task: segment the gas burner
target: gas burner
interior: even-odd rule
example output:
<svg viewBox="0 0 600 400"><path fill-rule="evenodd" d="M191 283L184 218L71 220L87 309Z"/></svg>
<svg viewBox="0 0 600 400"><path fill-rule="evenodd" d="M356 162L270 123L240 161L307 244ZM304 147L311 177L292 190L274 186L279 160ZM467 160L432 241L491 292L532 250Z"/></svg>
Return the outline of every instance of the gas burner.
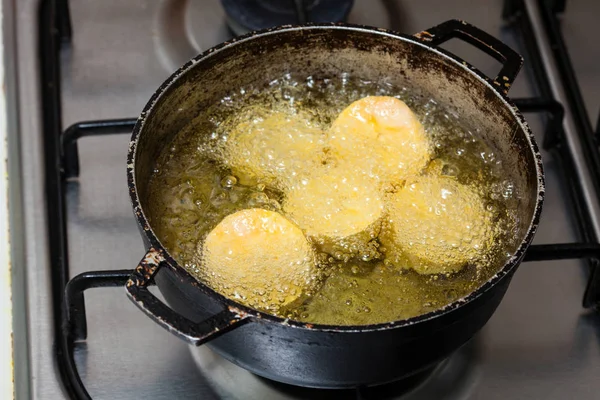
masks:
<svg viewBox="0 0 600 400"><path fill-rule="evenodd" d="M317 389L300 387L276 382L258 376L228 361L206 346L191 347L192 355L201 373L216 394L221 398L232 399L256 400L271 399L275 400L314 399L326 399L331 400L355 398L361 399L418 400L435 398L448 400L465 398L465 394L472 385L476 377L475 371L480 349L478 337L475 338L438 365L409 377L392 383L371 387L363 387L355 389Z"/></svg>
<svg viewBox="0 0 600 400"><path fill-rule="evenodd" d="M153 40L157 54L166 71L170 73L198 54L222 42L230 39L234 34L229 23L233 21L230 15L230 7L225 11L226 4L232 3L235 10L241 10L249 3L260 3L262 8L267 4L275 4L274 10L280 13L288 12L286 23L296 23L292 0L268 1L263 0L247 1L237 1L221 0L223 7L216 0L208 7L205 1L171 0L162 0L156 10ZM303 0L310 10L310 21L317 22L324 21L345 20L344 16L350 12L346 20L351 23L400 30L402 26L401 13L391 2L380 0ZM324 2L330 10L323 13ZM258 13L261 8L256 6L253 12ZM239 28L246 32L250 28ZM345 14L340 16L341 9ZM313 14L318 18L312 19Z"/></svg>
<svg viewBox="0 0 600 400"><path fill-rule="evenodd" d="M220 0L227 15L228 25L237 36L251 31L269 28L280 25L299 24L310 22L340 22L346 19L354 2L353 0L266 0Z"/></svg>

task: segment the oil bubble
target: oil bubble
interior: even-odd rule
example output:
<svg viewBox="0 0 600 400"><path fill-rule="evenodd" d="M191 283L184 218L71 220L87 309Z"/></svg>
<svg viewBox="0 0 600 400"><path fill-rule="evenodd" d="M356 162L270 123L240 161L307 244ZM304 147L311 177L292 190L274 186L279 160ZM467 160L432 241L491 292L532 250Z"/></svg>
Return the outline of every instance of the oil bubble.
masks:
<svg viewBox="0 0 600 400"><path fill-rule="evenodd" d="M225 189L230 189L234 187L237 183L237 179L235 176L229 175L227 176L225 176L221 181L221 186Z"/></svg>

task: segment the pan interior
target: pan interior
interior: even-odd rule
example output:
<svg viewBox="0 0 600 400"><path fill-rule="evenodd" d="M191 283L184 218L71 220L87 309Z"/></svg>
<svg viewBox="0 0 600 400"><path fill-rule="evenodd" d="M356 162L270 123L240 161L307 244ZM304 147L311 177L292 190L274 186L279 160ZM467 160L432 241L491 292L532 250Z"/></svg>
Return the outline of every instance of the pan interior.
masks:
<svg viewBox="0 0 600 400"><path fill-rule="evenodd" d="M307 30L291 30L253 38L223 49L191 67L164 91L153 106L142 129L136 154L136 182L141 204L158 238L170 250L158 223L165 208L157 200L161 190L151 183L152 172L157 168L156 160L163 158L169 143L174 143L187 133L201 131L214 115L215 105L243 88L264 88L283 77L293 77L293 81L310 78L321 82L325 79L336 81L357 79L362 82L374 82L379 89L384 85L392 90L401 88L410 94L410 99L423 99L441 105L450 114L459 116L462 129L474 132L501 163L505 175L502 180L511 183L511 192L516 194L513 206L518 212L514 220L513 236L509 246L503 250L512 254L526 235L533 216L537 197L537 179L534 159L526 133L498 95L475 76L441 55L404 40L361 30L312 28ZM464 275L463 290L442 290L430 301L424 301L422 307L407 314L397 313L395 319L408 318L444 305L473 291L500 269L498 264L495 269L487 269L475 282L470 275ZM385 322L389 320L367 319L345 322L355 324ZM445 279L420 278L433 288ZM346 324L343 320L312 321L317 323ZM356 303L357 312L369 313L366 306ZM291 314L293 319L303 319L301 314ZM447 298L441 299L442 291Z"/></svg>

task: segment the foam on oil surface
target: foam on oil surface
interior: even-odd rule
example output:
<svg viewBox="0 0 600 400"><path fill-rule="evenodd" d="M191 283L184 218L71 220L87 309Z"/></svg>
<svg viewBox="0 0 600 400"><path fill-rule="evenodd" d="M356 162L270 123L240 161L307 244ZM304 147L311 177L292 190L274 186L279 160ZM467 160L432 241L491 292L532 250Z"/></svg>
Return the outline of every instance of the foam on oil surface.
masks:
<svg viewBox="0 0 600 400"><path fill-rule="evenodd" d="M295 294L285 293L285 287L274 283L280 292L276 305L265 291L254 290L255 301L250 305L277 315L315 323L338 324L368 324L408 318L436 309L464 296L479 286L501 267L516 245L513 233L517 222L516 209L519 194L492 149L473 132L465 128L459 117L433 101L385 83L365 81L345 75L329 79L299 78L287 75L262 87L246 87L226 97L179 133L158 159L152 179L148 212L151 223L163 245L188 271L223 294L242 302L240 288L248 286L243 282L207 282L207 265L198 251L211 231L229 215L244 209L259 208L279 213L302 229L315 254L315 275L308 285L294 286ZM404 188L405 181L397 179L379 186L364 181L365 164L359 161L371 153L363 141L355 147L356 163L343 162L328 143L332 123L349 104L364 96L394 96L405 102L415 113L427 135L430 160L421 174L448 178L475 193L495 236L482 257L468 257L457 273L419 274L413 269L423 268L423 257L395 249L385 239L393 230L393 219L398 218L389 199ZM334 217L344 218L344 212L349 223L341 227ZM376 181L382 181L376 171L369 169L368 174ZM481 255L484 250L464 250L460 253ZM436 191L451 189L440 183ZM278 301L295 295L295 301ZM443 258L442 250L433 253ZM265 248L278 248L270 243Z"/></svg>

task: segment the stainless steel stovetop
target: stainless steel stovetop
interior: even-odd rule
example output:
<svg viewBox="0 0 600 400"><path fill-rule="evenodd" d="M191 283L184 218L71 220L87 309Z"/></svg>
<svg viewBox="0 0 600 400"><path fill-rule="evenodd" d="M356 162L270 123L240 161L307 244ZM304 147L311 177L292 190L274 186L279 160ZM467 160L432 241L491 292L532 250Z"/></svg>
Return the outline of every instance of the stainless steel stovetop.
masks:
<svg viewBox="0 0 600 400"><path fill-rule="evenodd" d="M423 385L401 398L390 389L376 398L429 399L596 399L600 390L600 316L583 309L581 305L588 270L580 260L524 263L514 277L504 301L483 331L458 353L443 363ZM136 117L153 92L172 71L194 55L230 37L219 0L179 0L79 0L70 2L73 30L72 43L61 50L62 122L64 128L78 121ZM128 300L122 287L87 290L88 340L76 345L75 359L84 384L93 399L221 399L355 398L356 393L308 390L273 384L228 363L204 347L195 351L148 319ZM15 12L15 45L15 74L18 79L18 137L14 137L22 162L12 168L21 174L14 199L24 202L22 225L14 230L15 287L23 286L15 292L17 393L23 398L48 399L65 398L55 359L49 258L46 225L39 70L37 0L24 0L8 6L7 13ZM66 195L71 277L88 270L133 268L145 252L129 205L125 177L125 158L129 135L89 137L79 141L81 168L79 179L68 181ZM476 3L466 0L356 0L349 22L385 27L412 34L452 18L462 18L519 49L514 29L506 28L501 16L503 0ZM589 114L595 117L600 105L600 45L584 38L596 34L600 3L592 0L569 0L562 27ZM547 197L536 243L560 243L580 240L563 178L553 154L543 153L547 177ZM477 51L452 42L447 47L491 75L499 69L497 62ZM526 66L511 90L511 97L529 97L537 95L526 57ZM525 115L541 143L545 124L537 114ZM588 181L583 183L593 206L595 194ZM581 153L575 148L572 152L581 163Z"/></svg>

